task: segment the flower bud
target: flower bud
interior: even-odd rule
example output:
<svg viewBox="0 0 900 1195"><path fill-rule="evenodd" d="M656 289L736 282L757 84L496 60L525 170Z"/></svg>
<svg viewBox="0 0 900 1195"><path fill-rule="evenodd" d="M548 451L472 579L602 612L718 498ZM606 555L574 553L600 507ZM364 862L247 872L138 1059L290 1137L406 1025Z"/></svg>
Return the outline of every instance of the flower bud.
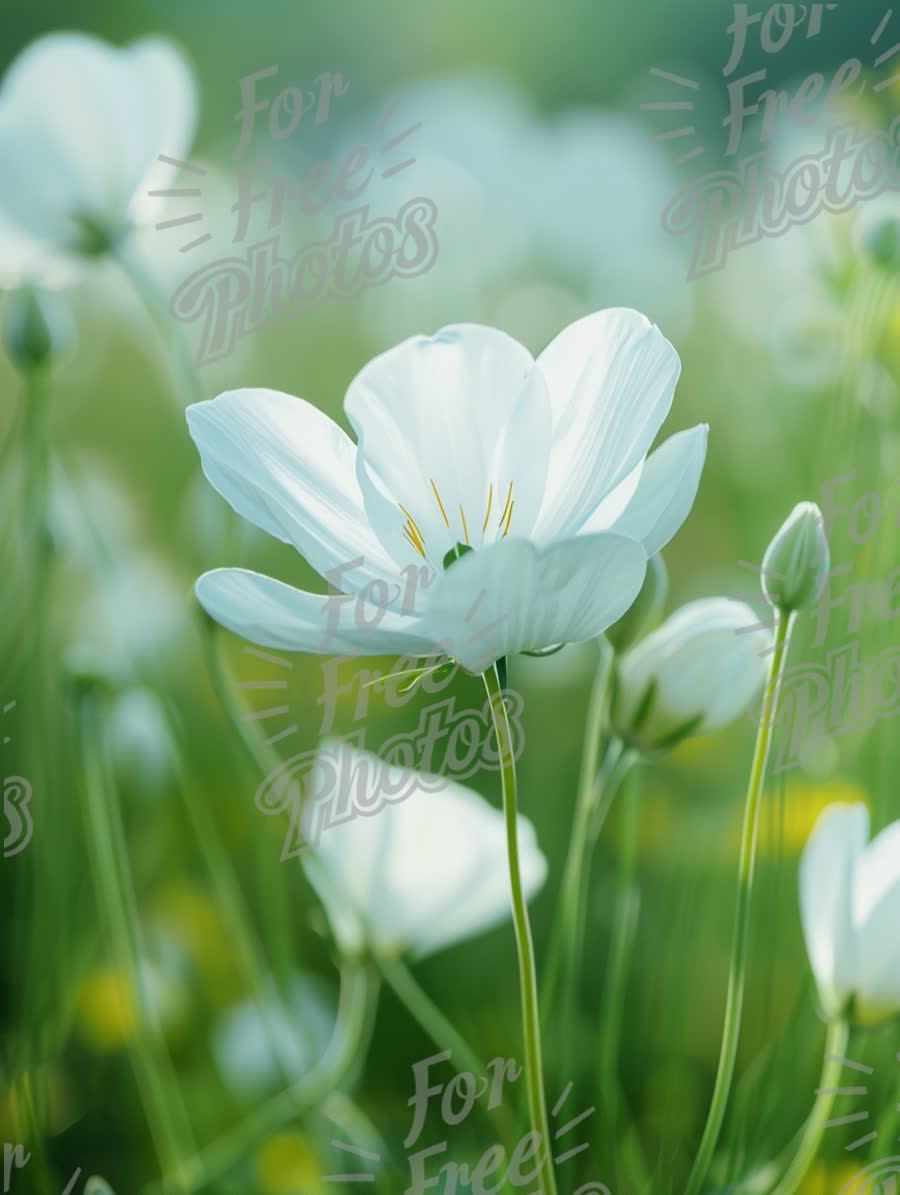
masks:
<svg viewBox="0 0 900 1195"><path fill-rule="evenodd" d="M667 619L663 625L625 653L616 663L611 710L612 726L623 741L647 755L671 749L684 738L718 729L742 714L765 681L771 634L759 625L757 614L745 604L720 597L690 602Z"/></svg>
<svg viewBox="0 0 900 1195"><path fill-rule="evenodd" d="M84 1195L115 1195L112 1189L104 1179L97 1175L89 1176L84 1189Z"/></svg>
<svg viewBox="0 0 900 1195"><path fill-rule="evenodd" d="M50 362L51 358L66 346L70 338L70 329L65 311L58 297L52 297L27 285L12 293L8 298L4 315L4 339L9 355L17 367L24 371L42 367Z"/></svg>
<svg viewBox="0 0 900 1195"><path fill-rule="evenodd" d="M786 614L807 608L816 602L829 573L830 565L830 554L821 511L815 503L805 502L798 504L772 540L763 558L761 581L764 594L771 605Z"/></svg>
<svg viewBox="0 0 900 1195"><path fill-rule="evenodd" d="M629 610L614 625L607 629L606 636L615 651L621 653L642 637L658 619L665 603L668 591L668 574L661 555L657 553L649 558L642 588Z"/></svg>

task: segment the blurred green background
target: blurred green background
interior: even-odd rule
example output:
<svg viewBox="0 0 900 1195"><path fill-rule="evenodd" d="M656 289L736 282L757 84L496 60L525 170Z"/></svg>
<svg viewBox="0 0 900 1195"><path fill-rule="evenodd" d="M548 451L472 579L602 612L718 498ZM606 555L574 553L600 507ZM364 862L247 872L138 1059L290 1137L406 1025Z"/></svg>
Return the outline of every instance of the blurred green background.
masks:
<svg viewBox="0 0 900 1195"><path fill-rule="evenodd" d="M639 104L673 96L647 73L654 65L703 82L693 120L705 145L704 172L718 165L731 6L718 3L488 4L189 3L32 3L4 11L2 66L42 33L77 28L118 44L161 33L184 48L196 72L201 107L194 159L231 182L240 78L277 62L279 84L305 86L322 71L340 71L351 85L327 124L277 146L279 172L299 175L311 159L359 143L396 96L403 116L424 122L402 190L371 196L373 210L396 211L395 196L428 195L438 206L439 261L428 274L317 309L239 340L232 356L196 371L199 395L255 384L302 395L339 420L345 387L367 359L408 335L455 321L496 323L537 352L568 322L600 306L638 305L677 346L684 367L667 433L707 420L709 455L694 512L667 552L672 608L695 596L757 594L759 578L749 569L796 501L819 498L825 480L856 469L842 496L888 491L900 472L899 307L893 275L866 255L858 234L862 206L736 251L719 273L688 280L689 245L660 228L665 203L699 171L653 135L673 125ZM105 677L104 713L147 958L174 1075L198 1146L228 1134L319 1055L335 1014L336 972L324 921L297 861L278 862L287 822L255 809L260 772L249 763L211 685L190 588L197 574L214 565L243 565L313 589L322 585L300 558L230 516L200 474L168 335L195 336L173 322L162 336L112 266L95 268L66 297L77 336L51 374L54 576L50 607L62 663ZM123 1195L159 1177L129 1053L138 1013L125 976L112 964L87 867L77 724L64 680L47 692L29 671L30 601L17 530L19 375L0 358L4 459L3 702L18 701L6 719L5 770L33 783L34 843L0 870L4 951L0 1138L18 1142L28 1126L40 1133L52 1190L61 1191L76 1168L102 1175ZM679 1191L704 1122L720 1040L743 796L754 738L750 717L644 771L620 1070L627 1122L636 1128L660 1191ZM811 1107L824 1038L799 928L795 864L819 811L835 799L868 801L876 828L899 815L896 717L884 717L864 732L842 735L770 780L763 815L745 1024L717 1189L784 1149ZM344 1162L328 1143L351 1132L388 1150L383 1190L401 1192L413 1063L435 1049L393 995L383 993L369 1056L343 1099L335 1097L250 1145L213 1190L318 1194ZM571 816L596 647L583 644L546 660L512 660L509 680L526 700L521 806L535 824L551 875L531 908L539 960L545 957ZM483 1058L520 1056L517 970L510 924L418 965L417 979ZM548 1061L550 1102L573 1078L589 1104L625 825L614 808L594 854L575 1075ZM767 67L769 84L796 87L809 70L830 75L852 53L871 61L870 37L885 9L867 1L826 14L822 33L767 59L750 43L745 70ZM216 823L266 969L264 988L293 1009L276 1059L259 1031L258 999L212 879L194 806ZM868 607L852 629L846 604L833 612L826 642L815 645L813 619L799 625L790 661L817 663L850 639L870 661L897 637ZM868 545L853 544L845 518L833 530L832 561L853 566L845 584L883 580L897 564L896 523L888 516ZM850 1056L875 1068L865 1106L876 1120L900 1100L895 1027L853 1039ZM620 1126L599 1107L580 1176L627 1193ZM320 659L298 657L286 697L306 749L318 743L324 678ZM862 1163L835 1132L803 1191L836 1193ZM366 724L370 749L416 722L426 696L397 711L372 692ZM166 233L148 230L145 248L161 288L170 293L188 270ZM223 631L220 642L234 680L264 680L272 670ZM793 158L824 141L823 124L800 130L780 122L777 152ZM871 129L888 128L900 98L896 84L853 113ZM453 1140L454 1157L475 1157L487 1144L469 1122ZM481 772L471 783L499 806L497 775ZM289 219L297 243L320 235L320 223ZM477 682L454 684L461 705L482 705ZM342 699L337 730L355 729L354 696ZM11 1189L38 1191L37 1156ZM230 220L221 196L212 219Z"/></svg>

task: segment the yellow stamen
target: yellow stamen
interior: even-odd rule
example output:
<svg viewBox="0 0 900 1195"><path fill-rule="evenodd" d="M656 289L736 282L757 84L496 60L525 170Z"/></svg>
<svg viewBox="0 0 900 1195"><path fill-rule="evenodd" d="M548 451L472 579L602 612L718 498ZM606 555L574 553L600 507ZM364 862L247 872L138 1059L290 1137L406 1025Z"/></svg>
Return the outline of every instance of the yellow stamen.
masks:
<svg viewBox="0 0 900 1195"><path fill-rule="evenodd" d="M510 528L513 511L514 509L515 501L513 500L510 504L503 533L504 538L508 533Z"/></svg>
<svg viewBox="0 0 900 1195"><path fill-rule="evenodd" d="M398 503L399 507L406 517L410 525L411 530L419 541L424 545L424 538L415 521L409 512L403 505Z"/></svg>
<svg viewBox="0 0 900 1195"><path fill-rule="evenodd" d="M449 529L450 525L442 502L436 486L433 480L430 481L431 485L439 506L441 514L445 523L445 526Z"/></svg>
<svg viewBox="0 0 900 1195"><path fill-rule="evenodd" d="M501 514L498 526L502 526L507 516L512 498L513 482L511 481L510 483L506 501L503 511Z"/></svg>
<svg viewBox="0 0 900 1195"><path fill-rule="evenodd" d="M425 543L424 538L418 530L418 528L408 524L408 530L410 537L415 545L423 556L425 555Z"/></svg>
<svg viewBox="0 0 900 1195"><path fill-rule="evenodd" d="M482 531L485 532L487 527L492 503L492 497L493 487L491 483L489 487L489 493L487 506L487 510L484 521Z"/></svg>
<svg viewBox="0 0 900 1195"><path fill-rule="evenodd" d="M469 538L466 521L464 513L462 506L459 507L464 534L465 543L469 546Z"/></svg>
<svg viewBox="0 0 900 1195"><path fill-rule="evenodd" d="M425 556L424 547L412 537L408 528L404 527L401 532L406 536L408 541L420 555L424 560Z"/></svg>

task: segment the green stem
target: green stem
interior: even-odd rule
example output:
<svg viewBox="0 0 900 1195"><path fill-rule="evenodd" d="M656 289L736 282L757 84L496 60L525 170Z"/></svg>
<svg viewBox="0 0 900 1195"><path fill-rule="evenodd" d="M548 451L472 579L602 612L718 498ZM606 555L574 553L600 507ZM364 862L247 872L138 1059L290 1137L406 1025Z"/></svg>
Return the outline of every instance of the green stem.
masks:
<svg viewBox="0 0 900 1195"><path fill-rule="evenodd" d="M834 1100L835 1088L840 1082L841 1072L849 1038L849 1027L846 1021L836 1020L829 1024L825 1044L825 1056L815 1104L804 1128L797 1152L785 1175L774 1189L771 1195L793 1195L809 1169L818 1151Z"/></svg>
<svg viewBox="0 0 900 1195"><path fill-rule="evenodd" d="M289 1082L295 1077L282 1066L281 1034L272 1011L273 1001L278 1001L286 1025L290 1020L290 1011L269 975L266 959L256 934L227 850L216 821L210 810L207 797L200 784L194 785L190 793L183 769L179 730L171 713L167 711L169 728L173 743L178 744L175 765L178 786L217 901L225 916L239 963L256 1001L269 1045L284 1082Z"/></svg>
<svg viewBox="0 0 900 1195"><path fill-rule="evenodd" d="M640 791L636 777L632 777L621 806L622 819L619 862L614 900L615 916L610 951L609 971L600 1032L599 1061L600 1090L606 1104L611 1129L615 1131L619 1113L619 1099L618 1062L627 974L634 941L637 919L637 894L634 890L634 880L638 831L640 818Z"/></svg>
<svg viewBox="0 0 900 1195"><path fill-rule="evenodd" d="M600 754L600 745L605 716L611 657L607 649L605 656L596 670L589 704L573 825L563 875L551 942L550 953L545 970L541 993L543 1012L542 1028L546 1031L555 1001L557 988L574 946L574 928L577 920L585 858L592 812L597 797L596 788Z"/></svg>
<svg viewBox="0 0 900 1195"><path fill-rule="evenodd" d="M511 729L497 669L495 664L483 674L490 703L500 759L513 917L519 964L526 1076L531 1127L538 1134L542 1146L541 1161L541 1186L543 1195L557 1195L543 1079L540 1028L534 949L521 876L519 857L516 772Z"/></svg>
<svg viewBox="0 0 900 1195"><path fill-rule="evenodd" d="M281 759L277 752L263 740L254 728L256 724L248 720L238 699L234 694L217 646L217 624L201 609L199 616L204 653L211 682L215 693L232 727L239 738L250 762L265 777L281 765Z"/></svg>
<svg viewBox="0 0 900 1195"><path fill-rule="evenodd" d="M233 730L237 736L253 769L264 777L281 767L282 761L275 749L265 741L259 730L260 723L247 719L247 712L235 694L219 650L217 624L199 607L198 618L204 656L213 689ZM258 846L259 872L257 889L265 907L266 939L273 971L283 988L288 980L292 950L289 920L286 914L288 905L284 889L284 871L271 866L271 842L263 835Z"/></svg>
<svg viewBox="0 0 900 1195"><path fill-rule="evenodd" d="M477 1075L484 1071L484 1065L458 1031L424 991L401 959L382 956L375 960L387 983L428 1037L439 1047L450 1049L456 1062L460 1062L464 1068Z"/></svg>
<svg viewBox="0 0 900 1195"><path fill-rule="evenodd" d="M794 615L785 616L779 612L776 617L774 645L749 780L743 823L733 938L722 1040L715 1084L707 1120L696 1158L685 1189L685 1195L698 1195L705 1179L721 1132L733 1077L739 1040L749 941L749 929L760 803L782 674Z"/></svg>
<svg viewBox="0 0 900 1195"><path fill-rule="evenodd" d="M184 1183L180 1167L190 1147L190 1130L181 1116L183 1106L169 1075L170 1064L155 1013L148 1000L136 925L132 918L134 898L124 872L125 862L120 851L122 834L118 808L113 795L105 757L99 714L99 695L88 688L78 694L78 710L84 762L84 790L89 848L99 902L108 923L115 959L128 976L130 989L141 1008L130 1051L162 1171L173 1175L173 1184L183 1191Z"/></svg>
<svg viewBox="0 0 900 1195"><path fill-rule="evenodd" d="M192 1192L215 1181L242 1159L259 1141L315 1108L351 1077L355 1069L368 1050L374 1026L378 988L369 969L354 964L341 973L341 992L334 1034L320 1063L305 1077L265 1103L233 1130L197 1154L181 1168L187 1191Z"/></svg>
<svg viewBox="0 0 900 1195"><path fill-rule="evenodd" d="M376 961L387 983L430 1039L440 1048L451 1050L452 1061L475 1076L483 1074L486 1067L456 1028L420 986L404 962L399 958L378 957ZM514 1126L508 1111L501 1105L491 1111L499 1129L510 1144L514 1141Z"/></svg>

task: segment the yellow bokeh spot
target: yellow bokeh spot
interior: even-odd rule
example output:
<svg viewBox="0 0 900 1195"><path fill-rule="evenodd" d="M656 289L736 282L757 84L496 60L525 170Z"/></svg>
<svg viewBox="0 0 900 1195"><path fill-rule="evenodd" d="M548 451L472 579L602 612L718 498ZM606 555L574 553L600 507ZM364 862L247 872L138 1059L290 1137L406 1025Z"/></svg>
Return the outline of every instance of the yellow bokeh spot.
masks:
<svg viewBox="0 0 900 1195"><path fill-rule="evenodd" d="M849 780L836 779L825 782L807 781L794 781L786 786L782 803L778 794L768 792L766 798L766 807L760 819L759 850L761 855L776 855L781 851L790 856L799 854L803 849L819 817L827 807L837 802L850 803L861 802L869 806L868 794L862 786Z"/></svg>
<svg viewBox="0 0 900 1195"><path fill-rule="evenodd" d="M76 1021L81 1035L87 1044L97 1050L108 1051L119 1049L131 1039L139 1023L139 1009L137 999L126 974L120 969L108 967L97 971L83 982L76 997Z"/></svg>
<svg viewBox="0 0 900 1195"><path fill-rule="evenodd" d="M272 1136L261 1146L256 1159L256 1167L262 1189L274 1195L323 1195L324 1189L321 1179L321 1171L316 1154L307 1139L299 1134L284 1133Z"/></svg>
<svg viewBox="0 0 900 1195"><path fill-rule="evenodd" d="M156 919L160 928L179 944L199 970L217 1004L224 1005L241 989L233 951L226 947L229 940L228 929L216 905L202 888L186 883L177 883L169 886L161 896Z"/></svg>
<svg viewBox="0 0 900 1195"><path fill-rule="evenodd" d="M855 1165L845 1162L827 1163L820 1161L813 1165L797 1189L797 1195L838 1195L854 1178L862 1167L862 1163Z"/></svg>

